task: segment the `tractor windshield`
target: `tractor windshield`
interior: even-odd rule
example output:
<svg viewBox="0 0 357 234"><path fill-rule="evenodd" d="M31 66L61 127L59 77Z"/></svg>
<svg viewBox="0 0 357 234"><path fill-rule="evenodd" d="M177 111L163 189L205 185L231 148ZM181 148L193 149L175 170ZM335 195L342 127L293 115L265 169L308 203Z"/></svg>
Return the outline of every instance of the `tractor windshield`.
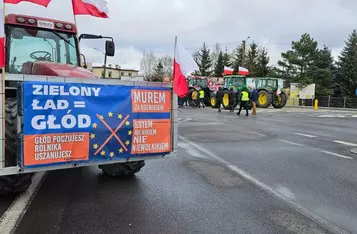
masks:
<svg viewBox="0 0 357 234"><path fill-rule="evenodd" d="M8 55L7 59L8 73L22 73L24 65L29 62L44 61L75 65L78 66L79 64L77 53L76 43L74 34L68 34L51 30L32 28L22 28L10 26L7 30L7 47Z"/></svg>
<svg viewBox="0 0 357 234"><path fill-rule="evenodd" d="M258 85L256 86L261 87L277 87L277 80L271 79L261 79L258 81Z"/></svg>
<svg viewBox="0 0 357 234"><path fill-rule="evenodd" d="M204 88L208 87L207 80L203 79L191 79L189 82L189 86L198 86Z"/></svg>
<svg viewBox="0 0 357 234"><path fill-rule="evenodd" d="M225 84L230 87L230 86L241 87L245 85L245 83L244 78L228 78L227 82L229 83Z"/></svg>

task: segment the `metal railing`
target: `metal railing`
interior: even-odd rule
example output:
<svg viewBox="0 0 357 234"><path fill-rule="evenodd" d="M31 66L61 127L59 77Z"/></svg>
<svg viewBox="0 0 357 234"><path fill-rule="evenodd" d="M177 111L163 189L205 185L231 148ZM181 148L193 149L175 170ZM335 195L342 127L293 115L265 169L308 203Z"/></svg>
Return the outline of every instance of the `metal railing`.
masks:
<svg viewBox="0 0 357 234"><path fill-rule="evenodd" d="M350 98L346 97L342 98L338 98L329 96L320 96L322 97L317 97L319 107L343 108L357 108L357 98ZM287 102L286 106L294 107L295 106L306 106L313 107L314 103L314 99L307 99L293 98L289 98Z"/></svg>

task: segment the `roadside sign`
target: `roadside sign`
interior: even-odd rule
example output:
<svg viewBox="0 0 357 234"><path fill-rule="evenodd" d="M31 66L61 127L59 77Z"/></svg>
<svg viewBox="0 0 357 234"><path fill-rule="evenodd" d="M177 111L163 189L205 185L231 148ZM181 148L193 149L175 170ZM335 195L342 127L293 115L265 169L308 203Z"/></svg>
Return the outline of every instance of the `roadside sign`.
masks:
<svg viewBox="0 0 357 234"><path fill-rule="evenodd" d="M171 136L170 132L171 126L171 89L162 87L124 86L46 82L25 82L23 90L24 116L23 159L21 164L25 167L34 167L55 165L66 163L96 162L135 157L169 154L171 150Z"/></svg>

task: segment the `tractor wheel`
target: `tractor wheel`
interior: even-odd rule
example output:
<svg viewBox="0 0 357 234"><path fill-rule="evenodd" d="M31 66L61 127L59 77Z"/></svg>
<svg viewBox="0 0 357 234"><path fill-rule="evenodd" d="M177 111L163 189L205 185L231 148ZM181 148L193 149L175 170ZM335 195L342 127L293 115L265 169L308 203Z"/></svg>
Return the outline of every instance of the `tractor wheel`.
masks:
<svg viewBox="0 0 357 234"><path fill-rule="evenodd" d="M193 99L193 97L192 99L193 95L196 95L197 99L198 97L198 91L194 89L190 89L188 93L188 102L189 106L194 107L198 106L197 105L197 104Z"/></svg>
<svg viewBox="0 0 357 234"><path fill-rule="evenodd" d="M229 96L229 92L230 91L227 90L223 91L222 100L222 104L224 109L229 110L230 108Z"/></svg>
<svg viewBox="0 0 357 234"><path fill-rule="evenodd" d="M274 97L274 101L272 102L272 106L277 109L279 109L283 108L286 104L287 101L287 97L285 93L280 93L280 95Z"/></svg>
<svg viewBox="0 0 357 234"><path fill-rule="evenodd" d="M6 114L5 118L6 118L6 133L5 152L6 157L5 160L5 166L8 167L17 165L17 98L6 98L6 107L5 105ZM26 174L22 174L6 176L0 176L0 194L17 193L26 191L32 182L33 173Z"/></svg>
<svg viewBox="0 0 357 234"><path fill-rule="evenodd" d="M266 90L262 90L259 92L257 106L261 108L267 108L271 105L272 101L272 95L267 92Z"/></svg>
<svg viewBox="0 0 357 234"><path fill-rule="evenodd" d="M230 90L231 94L230 92L230 98L232 98L231 103L231 108L235 109L238 105L239 103L239 94L237 92L231 91Z"/></svg>
<svg viewBox="0 0 357 234"><path fill-rule="evenodd" d="M218 108L218 102L216 94L212 94L211 98L210 99L210 103L212 108Z"/></svg>
<svg viewBox="0 0 357 234"><path fill-rule="evenodd" d="M134 161L136 162L119 163L103 165L100 165L99 167L105 175L111 177L128 176L133 175L141 170L142 167L145 166L145 161Z"/></svg>

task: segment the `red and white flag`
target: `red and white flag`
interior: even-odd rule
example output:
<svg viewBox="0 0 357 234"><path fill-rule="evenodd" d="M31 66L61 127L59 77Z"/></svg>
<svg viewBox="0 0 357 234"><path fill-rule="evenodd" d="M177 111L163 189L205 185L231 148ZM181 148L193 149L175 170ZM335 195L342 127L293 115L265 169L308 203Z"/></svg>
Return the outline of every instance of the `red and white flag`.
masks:
<svg viewBox="0 0 357 234"><path fill-rule="evenodd" d="M46 7L48 6L51 1L52 0L3 0L4 3L13 4L17 4L23 2L28 2L40 5Z"/></svg>
<svg viewBox="0 0 357 234"><path fill-rule="evenodd" d="M243 67L239 67L238 75L249 75L249 73L248 69L247 69Z"/></svg>
<svg viewBox="0 0 357 234"><path fill-rule="evenodd" d="M234 69L229 67L226 67L225 65L223 75L233 75Z"/></svg>
<svg viewBox="0 0 357 234"><path fill-rule="evenodd" d="M110 18L108 17L108 13L107 2L104 0L72 0L73 10L74 15L90 15L95 17L104 18Z"/></svg>
<svg viewBox="0 0 357 234"><path fill-rule="evenodd" d="M6 67L5 66L5 47L4 40L5 42L4 35L4 13L3 4L0 4L0 68Z"/></svg>
<svg viewBox="0 0 357 234"><path fill-rule="evenodd" d="M174 92L180 97L184 97L188 92L188 85L186 79L186 77L192 73L193 72L199 69L196 63L188 51L186 51L182 45L176 40L175 51L174 65L173 80L173 84Z"/></svg>

